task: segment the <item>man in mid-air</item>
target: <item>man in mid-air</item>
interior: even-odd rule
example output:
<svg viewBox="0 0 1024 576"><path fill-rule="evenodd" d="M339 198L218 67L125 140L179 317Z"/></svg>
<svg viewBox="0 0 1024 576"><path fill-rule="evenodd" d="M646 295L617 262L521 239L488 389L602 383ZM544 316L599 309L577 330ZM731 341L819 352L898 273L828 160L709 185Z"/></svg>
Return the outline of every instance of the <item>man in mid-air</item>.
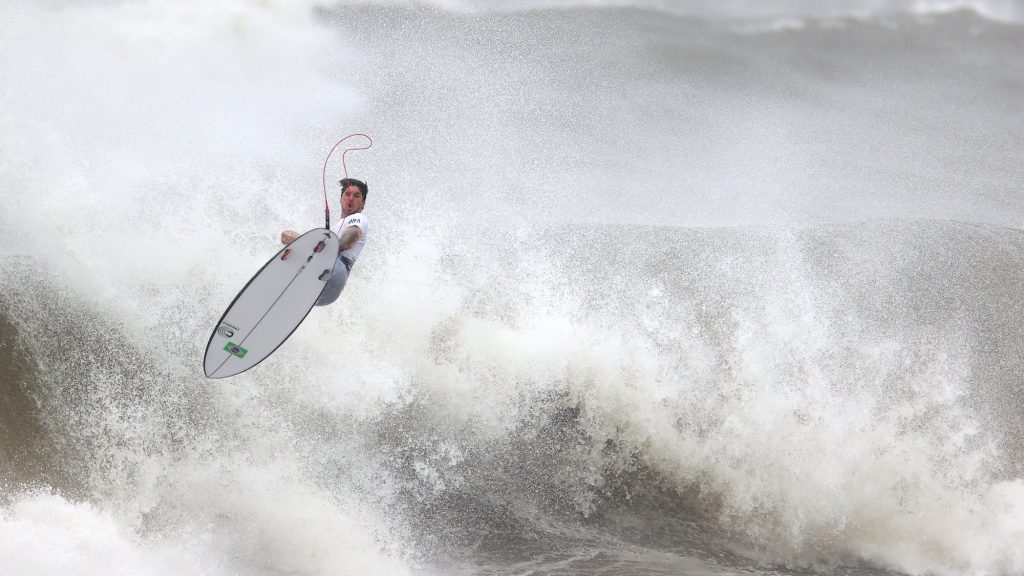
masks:
<svg viewBox="0 0 1024 576"><path fill-rule="evenodd" d="M339 238L339 252L330 278L315 305L324 306L333 303L339 296L346 283L349 273L365 244L368 231L368 220L362 212L368 192L368 188L365 182L350 177L340 181L342 192L341 196L342 218L331 228ZM288 245L301 235L297 231L286 230L281 233L281 243Z"/></svg>

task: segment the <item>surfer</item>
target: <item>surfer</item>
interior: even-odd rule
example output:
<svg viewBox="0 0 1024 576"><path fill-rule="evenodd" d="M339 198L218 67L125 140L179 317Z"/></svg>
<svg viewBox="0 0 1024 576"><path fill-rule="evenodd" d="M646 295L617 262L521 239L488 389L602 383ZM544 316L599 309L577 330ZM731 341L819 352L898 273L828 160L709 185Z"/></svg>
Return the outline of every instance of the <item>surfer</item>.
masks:
<svg viewBox="0 0 1024 576"><path fill-rule="evenodd" d="M331 228L339 238L339 252L330 278L315 305L324 306L333 303L339 296L346 283L351 269L365 244L368 231L368 220L362 212L368 192L368 188L365 182L352 178L347 178L340 181L342 192L341 196L342 218ZM297 231L286 230L281 233L281 243L288 245L301 235Z"/></svg>

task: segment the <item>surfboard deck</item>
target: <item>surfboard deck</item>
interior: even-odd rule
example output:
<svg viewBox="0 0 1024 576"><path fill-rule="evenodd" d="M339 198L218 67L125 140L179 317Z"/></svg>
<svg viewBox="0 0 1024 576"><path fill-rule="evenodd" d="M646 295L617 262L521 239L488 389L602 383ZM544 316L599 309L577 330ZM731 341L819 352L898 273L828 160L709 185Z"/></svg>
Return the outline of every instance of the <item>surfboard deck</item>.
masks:
<svg viewBox="0 0 1024 576"><path fill-rule="evenodd" d="M204 372L208 378L222 378L236 375L253 367L268 357L293 333L306 317L327 284L338 254L339 239L330 229L318 228L307 232L282 249L259 270L240 291L217 323L209 339L204 358Z"/></svg>

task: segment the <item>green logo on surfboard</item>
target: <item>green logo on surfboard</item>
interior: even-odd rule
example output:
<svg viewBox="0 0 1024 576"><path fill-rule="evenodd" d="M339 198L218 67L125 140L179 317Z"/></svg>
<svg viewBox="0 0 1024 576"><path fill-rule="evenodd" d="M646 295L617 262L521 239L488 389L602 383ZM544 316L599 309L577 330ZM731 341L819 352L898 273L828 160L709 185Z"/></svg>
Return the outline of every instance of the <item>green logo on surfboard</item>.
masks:
<svg viewBox="0 0 1024 576"><path fill-rule="evenodd" d="M225 345L224 350L235 356L239 358L244 358L248 351L240 346L230 341Z"/></svg>

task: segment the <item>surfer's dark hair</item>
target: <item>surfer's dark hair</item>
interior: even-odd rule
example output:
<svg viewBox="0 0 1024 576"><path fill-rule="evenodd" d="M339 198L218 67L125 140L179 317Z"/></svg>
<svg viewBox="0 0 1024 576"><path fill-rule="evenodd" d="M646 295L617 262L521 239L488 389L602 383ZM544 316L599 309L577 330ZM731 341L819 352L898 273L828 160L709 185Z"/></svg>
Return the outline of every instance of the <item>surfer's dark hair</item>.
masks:
<svg viewBox="0 0 1024 576"><path fill-rule="evenodd" d="M352 178L346 178L339 181L342 191L343 191L350 186L355 186L362 192L363 199L365 202L368 192L368 187L366 183L360 180Z"/></svg>

